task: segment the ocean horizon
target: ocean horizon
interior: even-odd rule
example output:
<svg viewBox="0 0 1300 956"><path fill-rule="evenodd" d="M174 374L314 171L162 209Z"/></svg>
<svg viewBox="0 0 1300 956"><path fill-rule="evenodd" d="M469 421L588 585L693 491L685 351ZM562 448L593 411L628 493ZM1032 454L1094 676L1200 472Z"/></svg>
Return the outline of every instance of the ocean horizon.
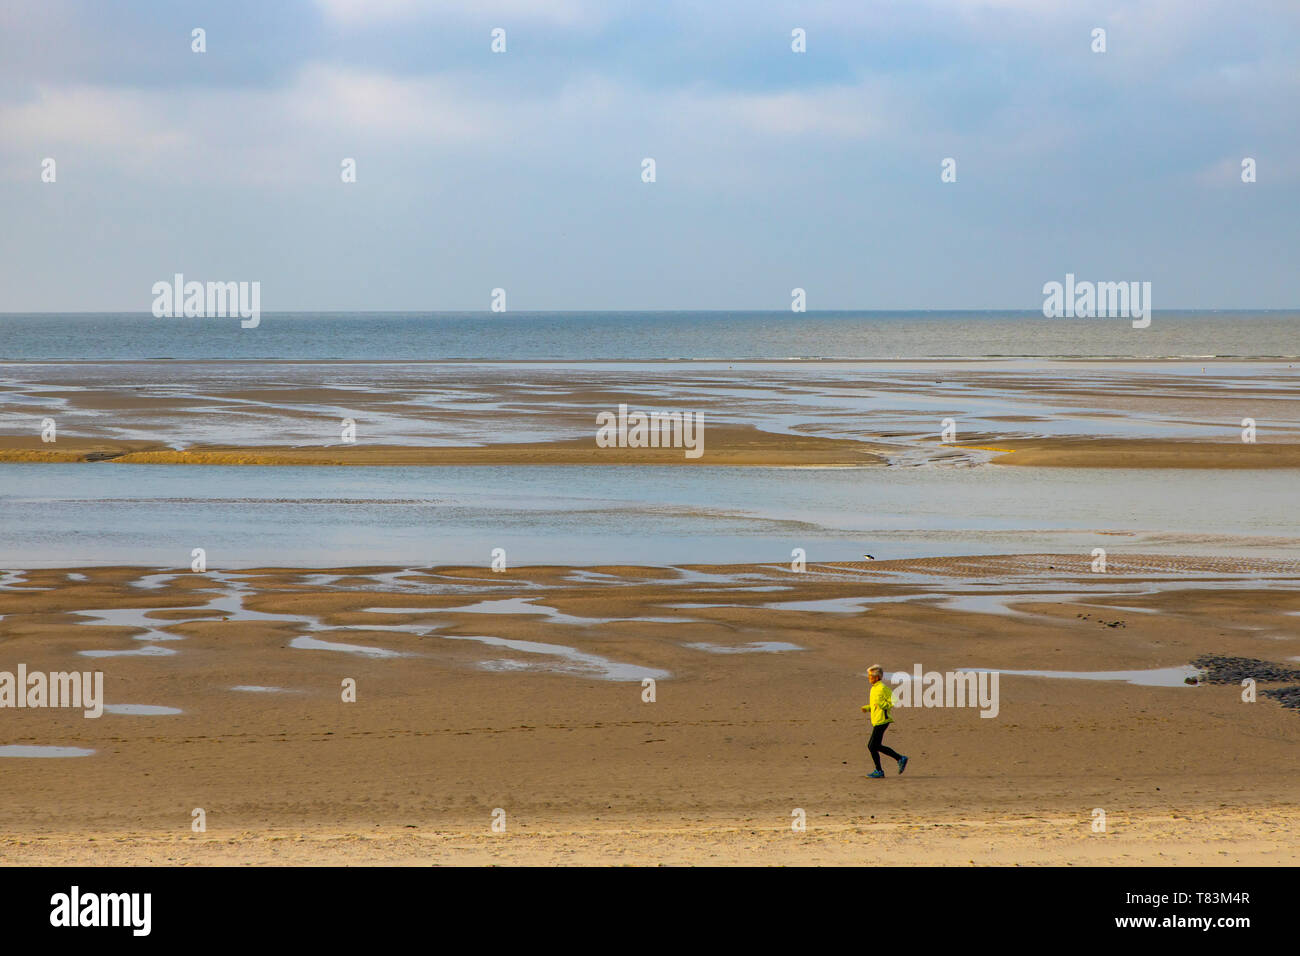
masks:
<svg viewBox="0 0 1300 956"><path fill-rule="evenodd" d="M1124 318L1045 318L1040 310L716 311L592 311L444 312L263 312L257 328L241 328L239 318L157 318L146 312L20 312L0 314L0 363L65 361L216 360L386 361L904 360L1004 358L1188 359L1235 358L1290 359L1300 357L1300 310L1154 310L1149 328L1135 328Z"/></svg>

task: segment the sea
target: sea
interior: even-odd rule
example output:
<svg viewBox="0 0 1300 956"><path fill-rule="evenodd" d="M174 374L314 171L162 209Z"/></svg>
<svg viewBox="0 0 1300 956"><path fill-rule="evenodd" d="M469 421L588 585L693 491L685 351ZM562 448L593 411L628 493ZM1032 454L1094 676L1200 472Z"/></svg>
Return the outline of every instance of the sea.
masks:
<svg viewBox="0 0 1300 956"><path fill-rule="evenodd" d="M205 547L212 567L483 564L501 547L512 564L699 564L753 561L788 563L797 548L813 561L977 554L1114 551L1286 559L1300 554L1300 511L1293 472L975 467L798 468L509 466L451 467L247 467L0 463L0 569L100 565L187 566L192 548ZM1125 387L1097 373L1098 362L1166 364L1177 374L1215 370L1224 395L1249 383L1258 367L1286 376L1300 350L1300 311L1156 312L1145 330L1120 319L1048 319L1036 312L843 312L265 313L257 328L242 329L238 319L158 319L149 314L0 314L0 392L25 400L82 389L165 388L184 375L190 386L212 373L253 388L259 381L336 382L340 363L379 363L356 380L377 389L392 377L410 389L418 363L463 363L539 384L539 398L587 362L612 392L623 369L659 368L666 381L688 380L692 368L734 376L737 407L764 406L753 422L777 430L801 429L806 414L842 421L853 409L800 394L798 414L783 411L791 380L828 381L823 363L886 362L900 375L929 361L966 360L1030 369L1067 381L1076 362L1085 388ZM1219 422L1148 420L1140 409L1127 417L1083 418L1085 427L1103 433L1207 437ZM992 390L941 402L965 401L989 423L1025 416L1016 396ZM874 395L885 424L906 431L913 397L894 410ZM1080 416L1044 408L1039 430L1052 435ZM765 364L777 363L782 388L763 399ZM394 425L388 441L422 441ZM926 421L947 413L937 404L921 413ZM760 389L751 402L745 381Z"/></svg>
<svg viewBox="0 0 1300 956"><path fill-rule="evenodd" d="M422 360L505 361L668 360L1010 358L1300 358L1300 311L1156 311L1148 328L1136 329L1124 318L1045 318L1040 311L782 312L718 312L264 313L257 328L242 329L239 318L156 318L146 313L0 314L0 362L184 360Z"/></svg>

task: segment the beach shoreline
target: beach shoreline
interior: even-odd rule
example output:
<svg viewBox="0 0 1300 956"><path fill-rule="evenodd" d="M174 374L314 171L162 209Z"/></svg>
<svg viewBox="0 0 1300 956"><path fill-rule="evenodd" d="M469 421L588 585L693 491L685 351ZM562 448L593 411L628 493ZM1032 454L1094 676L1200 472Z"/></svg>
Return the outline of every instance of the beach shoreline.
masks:
<svg viewBox="0 0 1300 956"><path fill-rule="evenodd" d="M180 714L89 718L60 709L1 710L6 745L83 747L95 753L71 759L0 759L0 842L6 864L575 863L857 864L884 845L899 862L955 865L1061 863L1289 863L1300 848L1295 804L1300 796L1300 714L1263 695L1247 704L1234 684L1175 686L1003 674L997 717L964 707L900 709L891 743L914 758L906 776L868 781L862 702L868 663L899 671L983 667L1056 672L1167 669L1216 653L1279 663L1300 655L1300 568L1293 562L1131 556L1112 564L1111 588L1096 586L1084 556L1022 555L811 565L801 574L781 565L634 567L252 569L204 574L151 568L40 569L9 576L0 590L0 669L103 669L109 702L171 706ZM174 653L86 657L84 653L156 649ZM644 701L643 674L657 675L655 701ZM794 810L806 811L807 832L789 830ZM192 810L205 811L206 832L192 832ZM505 810L507 833L492 832L495 809ZM1092 830L1097 808L1111 821L1105 833ZM355 681L355 702L342 698L344 681Z"/></svg>
<svg viewBox="0 0 1300 956"><path fill-rule="evenodd" d="M342 444L320 447L244 446L173 448L149 442L60 441L59 447L41 443L39 437L0 436L0 462L163 464L174 465L344 466L577 465L811 466L822 465L859 466L883 463L886 446L847 440L805 435L780 435L741 426L719 426L702 429L703 448L700 457L690 457L682 447L598 447L594 438L541 442L523 442L473 446L409 446Z"/></svg>
<svg viewBox="0 0 1300 956"><path fill-rule="evenodd" d="M593 439L506 443L475 446L433 446L340 444L320 447L252 446L197 446L178 450L155 442L64 439L56 447L29 436L0 436L0 463L53 463L190 465L195 466L549 466L560 465L591 466L682 465L698 467L872 467L889 465L892 456L910 455L915 460L922 448L927 460L941 462L989 460L992 464L1028 467L1201 469L1300 469L1300 444L1089 438L1055 439L997 439L998 445L986 445L980 436L962 443L890 444L887 439L860 441L805 435L782 435L739 426L724 426L704 430L704 453L690 458L682 448L598 447Z"/></svg>
<svg viewBox="0 0 1300 956"><path fill-rule="evenodd" d="M73 363L10 366L0 389L0 462L97 462L193 465L319 466L324 465L514 465L873 466L893 464L1006 464L1032 467L1268 469L1300 467L1300 409L1295 400L1296 369L1280 363L1141 365L1081 362L1056 369L983 362L877 364L776 362L666 365L597 363L576 370L565 363L494 363L451 365L433 372L417 363L362 363L323 376L321 363L300 361L274 366L252 361L188 362L170 366L160 381L158 367L142 362L110 364L92 381ZM601 422L657 413L681 424L668 440L679 447L600 447ZM660 435L636 435L621 424L616 445L651 444Z"/></svg>

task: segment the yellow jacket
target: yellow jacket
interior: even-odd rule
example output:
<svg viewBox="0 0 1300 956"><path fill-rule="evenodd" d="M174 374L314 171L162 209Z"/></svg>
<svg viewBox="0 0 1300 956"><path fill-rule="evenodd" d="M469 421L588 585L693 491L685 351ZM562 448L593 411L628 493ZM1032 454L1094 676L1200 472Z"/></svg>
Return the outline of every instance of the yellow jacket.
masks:
<svg viewBox="0 0 1300 956"><path fill-rule="evenodd" d="M860 708L865 712L870 710L872 726L878 726L893 722L892 714L893 700L892 691L883 679L871 686L869 704Z"/></svg>

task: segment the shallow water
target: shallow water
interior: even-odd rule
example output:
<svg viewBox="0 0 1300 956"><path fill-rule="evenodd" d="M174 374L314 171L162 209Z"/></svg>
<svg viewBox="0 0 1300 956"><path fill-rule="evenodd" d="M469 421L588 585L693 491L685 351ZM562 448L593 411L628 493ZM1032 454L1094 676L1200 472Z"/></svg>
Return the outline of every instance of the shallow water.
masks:
<svg viewBox="0 0 1300 956"><path fill-rule="evenodd" d="M0 749L0 758L64 758L88 756L96 752L92 749L72 747L37 745L2 745Z"/></svg>
<svg viewBox="0 0 1300 956"><path fill-rule="evenodd" d="M866 610L870 599L860 598L835 598L831 599L783 602L760 605L766 609L787 611L840 614L857 614Z"/></svg>
<svg viewBox="0 0 1300 956"><path fill-rule="evenodd" d="M720 654L775 653L805 650L800 646L789 642L769 641L760 641L737 645L721 645L702 642L689 643L683 646L709 653Z"/></svg>
<svg viewBox="0 0 1300 956"><path fill-rule="evenodd" d="M1080 680L1120 681L1141 686L1173 687L1192 686L1186 684L1186 678L1195 677L1201 673L1196 667L1186 666L1142 670L1089 672L986 669L961 669L968 671L991 673L995 671L1003 676L1020 676Z"/></svg>
<svg viewBox="0 0 1300 956"><path fill-rule="evenodd" d="M307 636L294 637L288 644L293 648L311 650L322 650L348 653L362 656L380 658L392 658L406 656L398 652L383 648L330 642Z"/></svg>
<svg viewBox="0 0 1300 956"><path fill-rule="evenodd" d="M176 651L170 648L155 646L147 646L142 648L122 649L104 649L84 650L77 652L82 656L96 658L129 657L133 656L148 657L157 657L175 655Z"/></svg>
<svg viewBox="0 0 1300 956"><path fill-rule="evenodd" d="M131 704L106 704L103 709L105 713L138 716L161 716L182 714L182 710L177 708L155 705Z"/></svg>
<svg viewBox="0 0 1300 956"><path fill-rule="evenodd" d="M572 673L604 680L627 682L639 682L646 679L662 680L671 676L669 671L610 660L599 655L580 651L567 646L489 636L441 635L442 639L476 642L491 646L507 648L519 652L557 658L557 663L532 664L526 661L510 660L481 662L480 667L491 670L544 670L560 673Z"/></svg>
<svg viewBox="0 0 1300 956"><path fill-rule="evenodd" d="M236 362L120 363L0 365L0 432L23 434L47 417L56 419L61 437L151 441L174 449L198 445L331 447L342 444L341 420L353 419L359 443L432 447L593 438L596 413L609 409L614 394L646 407L702 411L711 425L722 420L781 434L811 434L859 440L875 435L890 436L892 462L922 464L940 453L965 459L989 457L987 452L943 450L936 443L945 418L952 417L963 435L981 434L981 445L1021 437L1092 436L1238 440L1241 414L1260 415L1263 440L1293 440L1300 432L1299 370L1294 362L1195 363L981 361L953 363L809 362L623 362L434 364L418 362L284 363Z"/></svg>
<svg viewBox="0 0 1300 956"><path fill-rule="evenodd" d="M337 566L342 563L407 566L490 563L493 548L505 548L509 565L588 564L787 563L794 548L805 548L809 562L973 554L1057 552L1088 555L1092 548L1145 553L1294 557L1300 534L1294 474L1285 470L1180 470L1174 480L1161 470L978 467L825 469L646 467L637 468L523 467L248 467L0 463L0 567L68 567L121 564L188 568L192 548L204 547L209 568ZM23 588L22 575L8 574L0 587ZM682 570L680 581L708 583ZM1213 501L1232 501L1232 507L1206 508Z"/></svg>
<svg viewBox="0 0 1300 956"><path fill-rule="evenodd" d="M173 623L154 618L146 617L154 608L111 608L109 609L80 609L75 612L76 616L92 618L87 623L90 627L101 626L128 627L142 630L146 633L133 635L133 639L145 641L174 641L183 640L180 636L156 629L158 625Z"/></svg>
<svg viewBox="0 0 1300 956"><path fill-rule="evenodd" d="M272 686L250 685L238 685L231 688L233 691L259 693L282 693L289 692L286 689Z"/></svg>

